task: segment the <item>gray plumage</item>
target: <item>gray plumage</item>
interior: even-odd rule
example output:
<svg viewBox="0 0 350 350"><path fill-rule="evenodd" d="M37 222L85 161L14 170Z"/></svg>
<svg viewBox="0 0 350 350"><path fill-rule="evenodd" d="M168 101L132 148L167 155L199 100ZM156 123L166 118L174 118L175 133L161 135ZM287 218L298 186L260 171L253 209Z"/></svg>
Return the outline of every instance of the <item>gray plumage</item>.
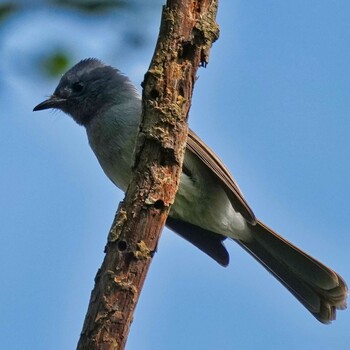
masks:
<svg viewBox="0 0 350 350"><path fill-rule="evenodd" d="M200 139L194 132L190 130L180 183L175 202L172 207L167 222L168 227L195 245L225 267L230 260L223 243L226 237L233 239L247 251L270 272L321 322L328 323L335 319L336 309L346 309L347 286L338 274L292 244L287 241L256 218L232 176L217 156ZM116 186L125 191L131 178L131 170L136 137L141 116L141 100L136 90L127 77L121 74L118 70L95 59L87 59L78 63L63 76L53 95L47 100L36 106L34 110L53 108L59 109L70 115L78 124L83 125L86 129L90 145L104 171Z"/></svg>

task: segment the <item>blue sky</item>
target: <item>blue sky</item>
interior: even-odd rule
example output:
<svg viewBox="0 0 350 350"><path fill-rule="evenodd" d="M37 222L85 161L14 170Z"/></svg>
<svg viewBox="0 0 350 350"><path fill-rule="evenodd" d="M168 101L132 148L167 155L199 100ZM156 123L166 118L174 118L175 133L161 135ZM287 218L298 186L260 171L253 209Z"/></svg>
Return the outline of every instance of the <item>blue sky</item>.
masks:
<svg viewBox="0 0 350 350"><path fill-rule="evenodd" d="M220 156L234 175L256 215L287 238L337 271L350 282L348 211L350 207L350 117L350 51L349 47L350 27L348 17L350 5L347 1L255 1L221 1L218 21L221 28L220 40L214 44L207 69L200 68L190 115L190 125ZM159 26L160 6L155 1L150 9L144 9L143 29L149 39L139 48L124 50L125 40L123 27L140 25L135 13L124 11L115 22L112 17L92 21L57 10L33 9L10 19L0 30L1 67L0 72L0 95L1 111L0 146L2 163L0 208L1 216L0 254L2 287L0 291L0 323L3 349L73 349L78 339L96 272L102 261L104 244L117 206L123 195L104 175L88 146L84 130L61 112L32 113L32 108L53 91L58 79L45 79L33 63L56 47L62 47L70 52L76 61L86 57L97 57L120 68L139 86L151 58ZM337 321L327 327L318 323L282 286L239 247L232 242L226 243L231 256L230 267L222 268L188 243L165 229L145 284L132 324L127 349L306 349L348 349L350 345L350 312L339 312Z"/></svg>

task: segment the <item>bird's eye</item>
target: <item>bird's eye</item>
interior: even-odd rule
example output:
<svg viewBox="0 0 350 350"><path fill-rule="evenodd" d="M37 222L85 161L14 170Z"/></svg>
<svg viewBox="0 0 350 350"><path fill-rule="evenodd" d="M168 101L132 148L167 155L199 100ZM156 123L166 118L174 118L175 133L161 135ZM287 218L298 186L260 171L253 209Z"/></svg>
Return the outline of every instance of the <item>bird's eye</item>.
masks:
<svg viewBox="0 0 350 350"><path fill-rule="evenodd" d="M84 88L84 84L81 82L77 82L72 85L72 90L74 93L78 93L82 92L83 88Z"/></svg>

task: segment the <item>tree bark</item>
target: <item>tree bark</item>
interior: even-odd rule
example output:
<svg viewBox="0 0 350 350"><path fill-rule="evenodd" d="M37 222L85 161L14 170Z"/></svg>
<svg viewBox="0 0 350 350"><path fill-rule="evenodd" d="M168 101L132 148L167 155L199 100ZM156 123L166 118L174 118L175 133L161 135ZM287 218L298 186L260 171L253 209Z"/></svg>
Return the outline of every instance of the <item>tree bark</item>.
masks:
<svg viewBox="0 0 350 350"><path fill-rule="evenodd" d="M205 66L208 62L209 52L212 44L218 37L219 30L215 20L218 5L217 0L168 0L163 9L160 33L152 61L143 83L143 115L135 153L133 176L124 200L120 205L109 234L103 263L97 274L82 332L77 348L81 350L124 349L133 315L143 284L171 205L174 200L179 183L187 136L187 119L197 70L200 65Z"/></svg>

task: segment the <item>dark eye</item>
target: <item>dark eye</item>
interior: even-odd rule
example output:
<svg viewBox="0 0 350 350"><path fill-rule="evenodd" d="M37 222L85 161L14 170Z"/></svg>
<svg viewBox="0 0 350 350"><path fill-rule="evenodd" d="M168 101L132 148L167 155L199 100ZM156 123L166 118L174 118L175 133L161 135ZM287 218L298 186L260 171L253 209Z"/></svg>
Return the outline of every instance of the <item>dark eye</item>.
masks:
<svg viewBox="0 0 350 350"><path fill-rule="evenodd" d="M72 90L74 93L78 93L82 92L83 88L84 88L84 84L81 82L77 82L72 85Z"/></svg>

